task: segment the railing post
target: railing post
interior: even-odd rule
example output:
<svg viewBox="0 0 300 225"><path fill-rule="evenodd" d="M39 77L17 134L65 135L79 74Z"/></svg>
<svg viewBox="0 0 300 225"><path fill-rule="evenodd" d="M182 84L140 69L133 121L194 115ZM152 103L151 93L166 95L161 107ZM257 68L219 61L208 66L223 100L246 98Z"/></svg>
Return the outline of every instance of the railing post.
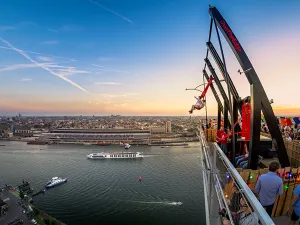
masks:
<svg viewBox="0 0 300 225"><path fill-rule="evenodd" d="M217 195L215 187L215 183L214 180L218 171L217 172L216 161L217 154L216 149L213 144L212 146L209 147L212 152L212 163L210 177L210 218L211 218L210 220L212 225L217 224L215 225L220 224L219 208L219 204Z"/></svg>

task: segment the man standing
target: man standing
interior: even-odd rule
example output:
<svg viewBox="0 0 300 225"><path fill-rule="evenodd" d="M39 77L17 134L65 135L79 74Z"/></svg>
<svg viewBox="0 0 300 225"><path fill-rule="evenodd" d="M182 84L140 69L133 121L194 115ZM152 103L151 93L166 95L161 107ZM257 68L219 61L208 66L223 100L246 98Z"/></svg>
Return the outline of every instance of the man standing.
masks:
<svg viewBox="0 0 300 225"><path fill-rule="evenodd" d="M225 154L227 155L227 139L226 137L227 135L223 128L223 125L222 127L221 125L220 130L217 131L217 141L220 147L224 153Z"/></svg>
<svg viewBox="0 0 300 225"><path fill-rule="evenodd" d="M255 193L259 194L259 199L262 205L265 209L269 216L271 217L272 212L274 204L276 197L277 194L282 196L283 190L283 183L282 179L278 176L277 177L276 171L280 168L280 164L277 162L271 162L269 165L269 172L266 174L261 175L258 180L255 189Z"/></svg>
<svg viewBox="0 0 300 225"><path fill-rule="evenodd" d="M290 211L293 207L293 211L291 217L291 221L289 225L294 225L297 221L299 219L300 213L300 185L298 185L295 189L293 193L293 198L291 202L290 209L289 207Z"/></svg>

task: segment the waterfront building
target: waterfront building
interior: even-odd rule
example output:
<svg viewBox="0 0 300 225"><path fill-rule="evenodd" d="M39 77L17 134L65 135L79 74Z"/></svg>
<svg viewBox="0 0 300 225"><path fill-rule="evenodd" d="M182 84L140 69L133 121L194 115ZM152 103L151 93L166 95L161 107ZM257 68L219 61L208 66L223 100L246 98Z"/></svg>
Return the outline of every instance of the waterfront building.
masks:
<svg viewBox="0 0 300 225"><path fill-rule="evenodd" d="M166 133L166 128L164 127L151 127L150 130L151 134L162 134Z"/></svg>
<svg viewBox="0 0 300 225"><path fill-rule="evenodd" d="M26 137L31 137L33 136L33 132L29 127L23 126L15 126L14 129L14 134L15 136Z"/></svg>
<svg viewBox="0 0 300 225"><path fill-rule="evenodd" d="M172 133L171 122L172 121L167 121L165 124L165 126L155 127L150 127L150 130L151 134L161 134Z"/></svg>
<svg viewBox="0 0 300 225"><path fill-rule="evenodd" d="M82 142L97 143L105 141L105 142L114 143L125 142L132 143L132 142L136 143L140 143L147 142L151 136L150 131L144 130L140 130L118 129L53 129L48 133L44 133L40 136L39 140L50 142L61 143L71 143Z"/></svg>

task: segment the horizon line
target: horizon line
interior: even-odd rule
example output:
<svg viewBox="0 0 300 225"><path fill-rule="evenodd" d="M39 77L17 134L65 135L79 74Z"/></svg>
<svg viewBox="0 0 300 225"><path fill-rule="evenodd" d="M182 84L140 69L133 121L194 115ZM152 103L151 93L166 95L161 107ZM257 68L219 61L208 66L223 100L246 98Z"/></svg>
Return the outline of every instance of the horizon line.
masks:
<svg viewBox="0 0 300 225"><path fill-rule="evenodd" d="M111 114L99 115L93 114L83 115L85 114L71 115L33 115L25 115L20 112L21 113L16 113L16 115L0 115L0 117L11 117L18 116L18 114L20 114L24 117L62 117L74 117L85 116L89 117L96 116L100 117L107 116L116 116L133 117L139 117L143 116L154 117L191 117L205 117L207 116L195 115L157 115L129 115ZM300 116L291 115L293 116L279 115L274 115L277 117L298 117ZM217 115L209 115L206 117L217 117Z"/></svg>

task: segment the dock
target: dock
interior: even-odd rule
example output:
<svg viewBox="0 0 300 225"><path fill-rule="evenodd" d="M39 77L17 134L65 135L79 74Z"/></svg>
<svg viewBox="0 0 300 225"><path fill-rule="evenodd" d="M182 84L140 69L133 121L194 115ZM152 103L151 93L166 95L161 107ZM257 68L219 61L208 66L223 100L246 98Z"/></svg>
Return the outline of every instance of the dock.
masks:
<svg viewBox="0 0 300 225"><path fill-rule="evenodd" d="M40 190L40 191L33 194L32 193L32 197L36 196L40 194L44 194L45 193L45 189L44 189Z"/></svg>

